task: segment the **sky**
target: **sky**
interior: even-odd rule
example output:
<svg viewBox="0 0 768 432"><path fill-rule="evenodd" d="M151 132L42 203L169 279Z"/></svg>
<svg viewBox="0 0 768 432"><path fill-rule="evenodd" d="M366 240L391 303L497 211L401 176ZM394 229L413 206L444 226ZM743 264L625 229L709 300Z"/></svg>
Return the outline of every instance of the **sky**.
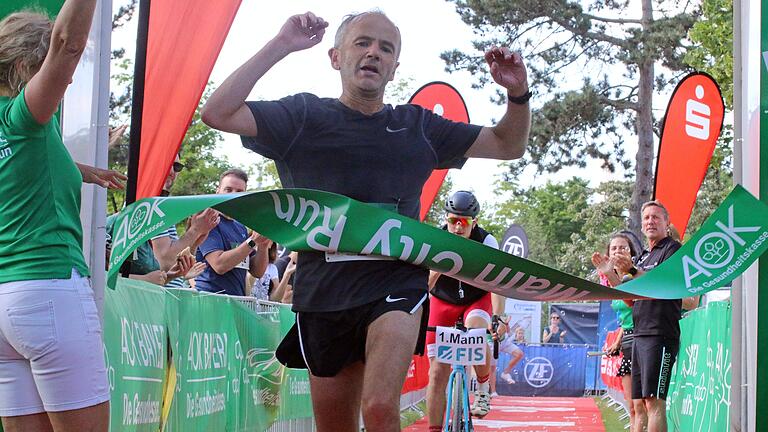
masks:
<svg viewBox="0 0 768 432"><path fill-rule="evenodd" d="M472 29L462 22L453 4L444 0L335 1L322 2L298 0L265 3L254 0L243 0L210 78L215 83L220 83L276 34L289 16L310 11L329 22L329 28L320 44L310 49L292 54L276 65L259 81L249 98L269 100L300 92L310 92L322 97L338 97L341 93L340 79L337 71L331 68L327 53L331 47L336 28L346 14L379 8L399 27L402 37L402 49L396 79L412 79L412 92L430 81L445 81L456 87L466 101L471 123L488 126L503 115L504 107L493 104L490 100L498 86L494 84L480 90L472 89L473 77L467 72L451 73L445 72L445 64L439 57L442 52L455 49L467 52L473 51L472 41L477 38ZM465 189L474 191L482 202L498 201L493 183L505 169L496 160L470 159L462 170L450 170L455 190ZM575 175L589 176L595 184L621 175L605 172L595 163L586 170L566 169L554 175L536 176L533 169L526 170L524 178L519 179L522 186L540 184L549 179L564 180ZM254 163L260 156L242 148L239 138L225 133L222 149L231 160L246 165ZM127 40L135 37L135 27L128 26L120 31L128 35ZM118 33L113 43L125 40L126 36Z"/></svg>

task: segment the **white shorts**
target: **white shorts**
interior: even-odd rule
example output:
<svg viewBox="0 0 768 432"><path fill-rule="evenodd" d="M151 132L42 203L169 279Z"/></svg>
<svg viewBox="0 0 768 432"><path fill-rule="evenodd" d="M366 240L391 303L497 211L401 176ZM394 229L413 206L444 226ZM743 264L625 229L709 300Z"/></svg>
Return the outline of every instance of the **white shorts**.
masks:
<svg viewBox="0 0 768 432"><path fill-rule="evenodd" d="M0 417L72 410L96 405L109 400L109 389L105 365L101 325L89 280L73 270L71 279L34 280L4 283L0 284Z"/></svg>

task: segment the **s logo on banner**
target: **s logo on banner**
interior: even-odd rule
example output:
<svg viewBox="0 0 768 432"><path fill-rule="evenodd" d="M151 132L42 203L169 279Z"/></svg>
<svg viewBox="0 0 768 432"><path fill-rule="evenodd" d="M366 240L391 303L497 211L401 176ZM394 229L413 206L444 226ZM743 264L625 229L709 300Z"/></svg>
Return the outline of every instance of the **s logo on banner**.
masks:
<svg viewBox="0 0 768 432"><path fill-rule="evenodd" d="M531 386L537 388L542 388L549 384L552 379L554 371L552 363L547 359L543 357L534 357L527 362L525 366L524 375L527 383Z"/></svg>
<svg viewBox="0 0 768 432"><path fill-rule="evenodd" d="M708 140L710 131L710 122L711 110L709 106L697 100L689 99L686 104L685 122L686 120L685 131L688 136L702 140ZM704 87L698 84L695 89L695 95L697 99L703 99L705 95Z"/></svg>

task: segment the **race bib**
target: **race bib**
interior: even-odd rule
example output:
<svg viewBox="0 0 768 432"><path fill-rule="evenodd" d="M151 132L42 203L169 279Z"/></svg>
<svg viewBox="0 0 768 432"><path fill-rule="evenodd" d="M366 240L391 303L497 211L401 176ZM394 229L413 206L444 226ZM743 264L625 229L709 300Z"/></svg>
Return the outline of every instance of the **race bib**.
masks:
<svg viewBox="0 0 768 432"><path fill-rule="evenodd" d="M483 365L486 361L487 350L485 329L470 329L464 332L452 327L438 327L436 331L436 358L438 362L454 365Z"/></svg>
<svg viewBox="0 0 768 432"><path fill-rule="evenodd" d="M326 262L336 262L359 261L393 261L396 259L393 257L388 257L377 255L365 255L346 253L338 253L326 252L325 255Z"/></svg>

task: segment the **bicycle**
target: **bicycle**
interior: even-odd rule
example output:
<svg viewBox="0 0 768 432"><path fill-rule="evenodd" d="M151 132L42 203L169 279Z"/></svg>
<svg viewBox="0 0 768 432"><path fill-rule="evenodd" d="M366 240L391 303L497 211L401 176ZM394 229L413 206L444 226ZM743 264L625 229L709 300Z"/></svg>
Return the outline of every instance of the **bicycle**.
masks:
<svg viewBox="0 0 768 432"><path fill-rule="evenodd" d="M444 361L441 357L440 348L446 341L440 341L440 336L436 335L437 354L436 358L440 362L451 364L452 368L446 390L446 405L443 423L443 432L474 432L469 404L469 378L465 367L471 363L467 361L462 362L457 359L453 361ZM459 316L454 327L427 327L427 330L438 333L440 329L457 330L463 334L475 329L467 329L463 322L463 317ZM492 329L484 332L492 335L496 334L499 323L498 317L494 316L492 320ZM493 344L493 357L498 359L498 339L494 337ZM485 362L486 349L483 349L482 362ZM467 336L465 341L471 341L472 336ZM476 356L474 361L481 361Z"/></svg>

